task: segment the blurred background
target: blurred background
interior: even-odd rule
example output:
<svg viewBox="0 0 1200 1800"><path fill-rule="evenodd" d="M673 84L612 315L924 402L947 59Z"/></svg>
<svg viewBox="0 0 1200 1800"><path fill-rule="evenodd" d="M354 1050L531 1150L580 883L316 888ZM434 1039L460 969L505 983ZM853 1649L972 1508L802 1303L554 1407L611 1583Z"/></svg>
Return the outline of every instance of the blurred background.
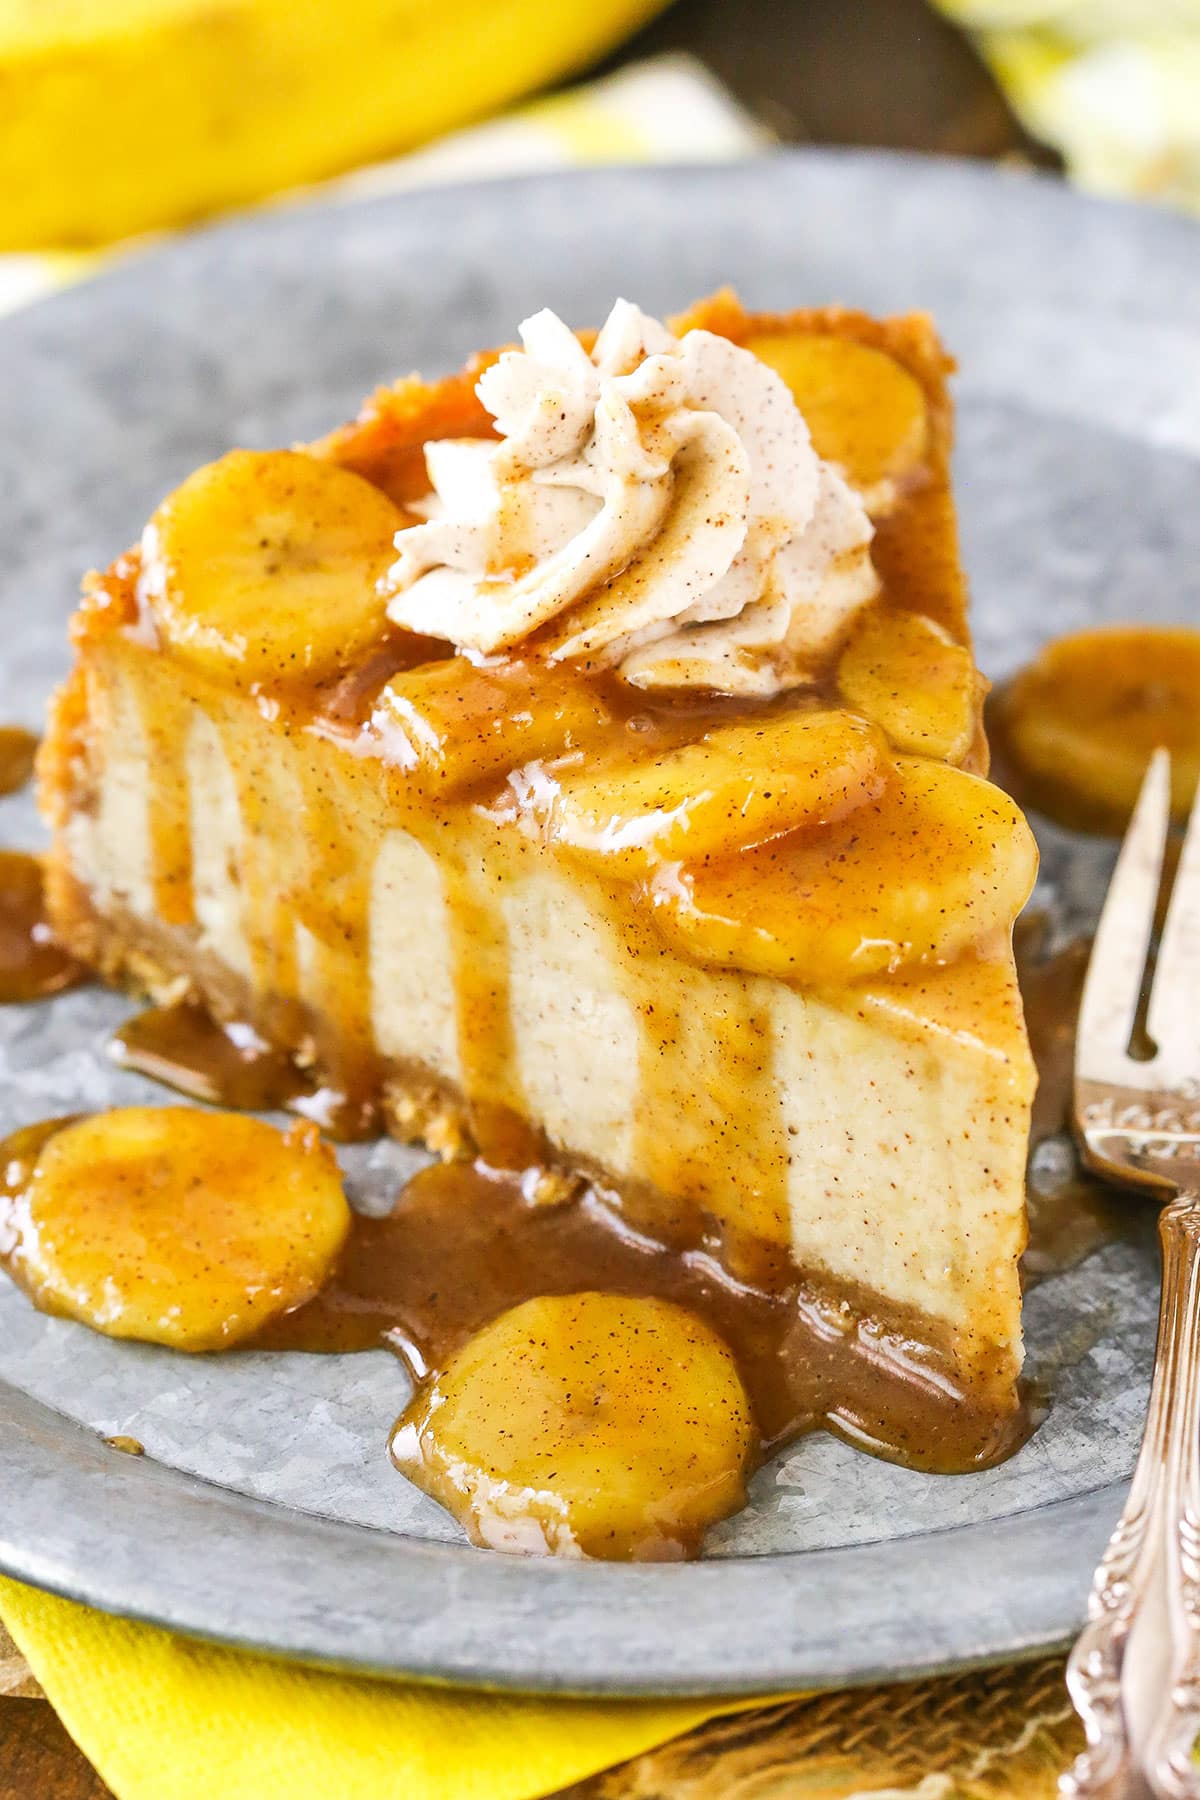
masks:
<svg viewBox="0 0 1200 1800"><path fill-rule="evenodd" d="M572 162L722 158L757 153L775 143L853 144L1016 160L1053 169L1089 188L1200 211L1200 0L186 0L0 0L0 310L83 273L117 246L251 204L288 202L318 184L340 183L348 194Z"/></svg>

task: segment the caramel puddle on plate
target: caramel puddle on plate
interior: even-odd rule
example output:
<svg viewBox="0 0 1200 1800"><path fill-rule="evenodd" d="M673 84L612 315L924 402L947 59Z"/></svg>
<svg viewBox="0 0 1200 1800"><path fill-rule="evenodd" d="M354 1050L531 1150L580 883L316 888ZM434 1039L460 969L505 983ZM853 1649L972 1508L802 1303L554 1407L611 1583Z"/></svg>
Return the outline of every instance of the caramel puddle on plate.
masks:
<svg viewBox="0 0 1200 1800"><path fill-rule="evenodd" d="M1028 1422L977 1413L948 1387L928 1349L885 1336L798 1288L771 1296L734 1283L705 1253L677 1253L628 1232L595 1191L539 1205L520 1176L459 1163L425 1168L406 1186L386 1219L350 1218L331 1158L316 1169L311 1138L289 1152L303 1164L298 1194L286 1139L259 1120L173 1108L132 1108L80 1120L50 1120L0 1143L0 1261L38 1304L107 1332L199 1351L235 1346L337 1352L388 1345L406 1360L417 1386L392 1441L398 1463L453 1511L481 1543L564 1553L663 1558L695 1554L705 1526L743 1504L745 1479L770 1448L819 1426L910 1465L951 1471L985 1466L1014 1450Z"/></svg>
<svg viewBox="0 0 1200 1800"><path fill-rule="evenodd" d="M286 1052L267 1043L247 1025L217 1023L204 1007L187 1000L168 1006L153 1006L135 1015L115 1031L109 1041L109 1054L120 1067L144 1075L204 1103L242 1111L288 1110L310 1120L336 1141L347 1142L377 1135L370 1120L352 1098L314 1085Z"/></svg>
<svg viewBox="0 0 1200 1800"><path fill-rule="evenodd" d="M27 785L32 776L39 740L36 735L20 727L0 727L0 796L16 793Z"/></svg>
<svg viewBox="0 0 1200 1800"><path fill-rule="evenodd" d="M762 1453L805 1430L827 1426L860 1445L914 1466L950 1471L985 1466L1012 1452L1021 1438L1024 1423L978 1412L949 1387L931 1352L914 1343L889 1338L833 1303L819 1301L796 1282L770 1294L735 1282L703 1251L679 1252L630 1231L592 1188L556 1203L536 1204L521 1176L460 1162L425 1167L407 1184L386 1218L356 1217L345 1249L326 1287L307 1306L275 1321L256 1337L259 1347L345 1352L386 1343L403 1356L418 1384L435 1379L475 1334L512 1308L541 1297L599 1290L610 1296L667 1300L697 1316L729 1346L752 1404Z"/></svg>
<svg viewBox="0 0 1200 1800"><path fill-rule="evenodd" d="M43 873L40 861L30 853L0 849L0 1003L22 1003L42 999L91 979L91 974L55 941L46 914L43 890Z"/></svg>

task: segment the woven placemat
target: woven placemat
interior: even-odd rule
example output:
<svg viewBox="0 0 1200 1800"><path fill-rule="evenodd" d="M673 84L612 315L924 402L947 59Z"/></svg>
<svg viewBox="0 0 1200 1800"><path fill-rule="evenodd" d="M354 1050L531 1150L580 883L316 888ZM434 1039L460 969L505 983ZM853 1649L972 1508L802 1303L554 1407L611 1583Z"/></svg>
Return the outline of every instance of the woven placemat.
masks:
<svg viewBox="0 0 1200 1800"><path fill-rule="evenodd" d="M1082 1747L1082 1732L1065 1693L1062 1659L1053 1659L902 1685L844 1691L716 1721L616 1769L564 1791L557 1800L857 1800L1040 1800L1053 1800L1058 1777Z"/></svg>
<svg viewBox="0 0 1200 1800"><path fill-rule="evenodd" d="M0 1699L34 1698L41 1697L42 1690L32 1675L23 1657L0 1622Z"/></svg>

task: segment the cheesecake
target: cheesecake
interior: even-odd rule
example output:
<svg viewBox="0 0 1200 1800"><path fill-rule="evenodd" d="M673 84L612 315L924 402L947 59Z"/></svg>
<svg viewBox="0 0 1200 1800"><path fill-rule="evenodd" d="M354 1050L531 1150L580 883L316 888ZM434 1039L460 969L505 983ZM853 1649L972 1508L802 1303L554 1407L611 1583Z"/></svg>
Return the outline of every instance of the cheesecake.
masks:
<svg viewBox="0 0 1200 1800"><path fill-rule="evenodd" d="M310 1092L370 1128L530 1175L531 1206L589 1180L647 1246L710 1261L724 1279L770 1293L802 1289L827 1329L999 1423L1017 1409L1026 1145L1034 1082L1010 940L1037 869L1032 836L1016 806L987 780L981 679L972 660L950 482L949 360L923 315L878 321L843 309L753 316L725 292L665 325L620 300L599 333L575 333L548 311L524 322L520 342L431 384L412 376L373 395L356 420L303 449L229 452L167 496L134 548L88 580L72 628L75 666L54 700L40 759L40 799L54 836L45 877L51 920L64 947L106 978L167 1003L185 999L294 1060Z"/></svg>

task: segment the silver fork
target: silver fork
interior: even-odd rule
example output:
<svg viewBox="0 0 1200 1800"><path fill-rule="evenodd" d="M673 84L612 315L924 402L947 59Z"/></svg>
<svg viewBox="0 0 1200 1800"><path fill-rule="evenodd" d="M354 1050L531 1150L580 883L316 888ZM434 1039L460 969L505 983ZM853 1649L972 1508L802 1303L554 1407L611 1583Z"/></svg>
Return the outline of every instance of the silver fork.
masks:
<svg viewBox="0 0 1200 1800"><path fill-rule="evenodd" d="M1093 1581L1086 1624L1068 1661L1067 1687L1086 1730L1087 1748L1058 1785L1064 1800L1128 1800L1149 1794L1165 1800L1200 1800L1200 1770L1191 1757L1200 1723L1200 801L1193 811L1161 940L1146 1022L1156 1052L1149 1061L1128 1054L1151 938L1169 827L1170 773L1168 754L1160 750L1151 762L1114 874L1097 933L1080 1010L1075 1069L1075 1124L1084 1161L1103 1178L1164 1198L1158 1221L1164 1272L1156 1356L1145 1432L1126 1506Z"/></svg>

